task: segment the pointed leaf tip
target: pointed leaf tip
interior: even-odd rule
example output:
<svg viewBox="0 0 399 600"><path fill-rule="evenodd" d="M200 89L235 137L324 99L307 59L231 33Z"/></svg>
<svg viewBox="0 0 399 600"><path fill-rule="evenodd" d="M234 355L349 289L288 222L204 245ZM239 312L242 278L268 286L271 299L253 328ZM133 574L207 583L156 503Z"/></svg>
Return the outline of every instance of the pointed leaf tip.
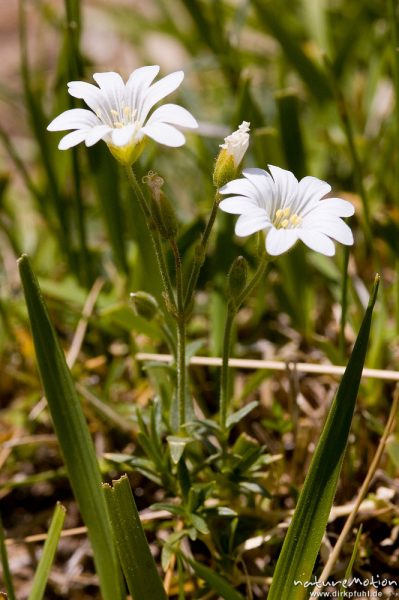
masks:
<svg viewBox="0 0 399 600"><path fill-rule="evenodd" d="M376 273L372 290L370 296L368 306L368 308L374 308L374 307L377 297L380 281L381 281L381 277L379 273Z"/></svg>

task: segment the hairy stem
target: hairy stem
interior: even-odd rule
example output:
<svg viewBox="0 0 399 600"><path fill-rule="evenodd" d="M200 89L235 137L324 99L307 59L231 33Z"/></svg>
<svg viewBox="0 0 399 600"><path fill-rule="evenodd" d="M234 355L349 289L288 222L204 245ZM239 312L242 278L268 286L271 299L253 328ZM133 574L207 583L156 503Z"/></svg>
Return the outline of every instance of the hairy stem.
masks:
<svg viewBox="0 0 399 600"><path fill-rule="evenodd" d="M202 266L204 262L208 243L211 231L216 218L220 197L218 191L215 196L215 197L210 215L200 241L196 249L194 261L187 286L184 301L185 309L190 305Z"/></svg>
<svg viewBox="0 0 399 600"><path fill-rule="evenodd" d="M168 304L167 308L176 308L176 304L173 289L162 246L161 240L159 234L152 229L151 225L152 219L150 209L146 198L138 182L132 167L127 167L126 170L128 180L146 219L148 229L153 245L156 256L159 269L161 276L164 289Z"/></svg>
<svg viewBox="0 0 399 600"><path fill-rule="evenodd" d="M222 431L226 432L226 424L229 407L229 361L231 345L231 340L232 328L234 323L234 319L241 305L247 297L254 289L265 272L268 262L267 256L264 254L260 261L259 265L251 280L247 284L236 299L230 299L228 305L224 332L223 349L221 373L220 390L220 424Z"/></svg>
<svg viewBox="0 0 399 600"><path fill-rule="evenodd" d="M186 420L186 404L185 400L186 384L186 362L185 353L186 331L186 317L184 305L183 284L182 267L180 255L175 238L170 240L175 261L176 277L177 307L176 319L177 323L177 393L178 403L179 425L179 430L181 430Z"/></svg>

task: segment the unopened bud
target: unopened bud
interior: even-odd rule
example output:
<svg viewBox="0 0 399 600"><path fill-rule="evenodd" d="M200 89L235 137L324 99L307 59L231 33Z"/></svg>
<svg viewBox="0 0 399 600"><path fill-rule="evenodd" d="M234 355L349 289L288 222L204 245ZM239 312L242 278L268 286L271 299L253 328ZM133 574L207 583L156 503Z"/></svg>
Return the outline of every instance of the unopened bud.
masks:
<svg viewBox="0 0 399 600"><path fill-rule="evenodd" d="M225 138L224 143L220 145L221 149L216 161L213 178L214 184L218 189L236 177L238 170L249 145L249 129L250 123L244 121L237 130Z"/></svg>
<svg viewBox="0 0 399 600"><path fill-rule="evenodd" d="M245 257L239 256L233 262L230 268L228 275L228 294L231 300L234 302L246 286L248 267Z"/></svg>
<svg viewBox="0 0 399 600"><path fill-rule="evenodd" d="M150 171L147 176L143 177L143 182L147 184L150 189L151 193L150 209L154 225L164 239L172 239L176 237L178 229L178 224L174 208L166 196L161 189L164 182L162 178L154 172Z"/></svg>
<svg viewBox="0 0 399 600"><path fill-rule="evenodd" d="M138 316L143 317L146 321L151 321L157 317L160 313L159 306L156 299L151 295L143 291L138 291L130 294L130 299L133 309Z"/></svg>

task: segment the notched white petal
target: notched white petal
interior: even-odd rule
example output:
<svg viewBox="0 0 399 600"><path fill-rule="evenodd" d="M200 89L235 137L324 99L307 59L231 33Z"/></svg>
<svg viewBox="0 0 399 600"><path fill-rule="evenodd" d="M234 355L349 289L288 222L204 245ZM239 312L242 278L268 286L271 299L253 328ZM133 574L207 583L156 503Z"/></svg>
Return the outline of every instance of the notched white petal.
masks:
<svg viewBox="0 0 399 600"><path fill-rule="evenodd" d="M86 109L77 108L65 111L55 118L47 127L47 131L61 131L71 129L80 129L93 127L101 122L99 120L94 113Z"/></svg>
<svg viewBox="0 0 399 600"><path fill-rule="evenodd" d="M85 140L86 147L90 147L109 134L113 130L109 126L103 125L98 125L91 129L87 134Z"/></svg>
<svg viewBox="0 0 399 600"><path fill-rule="evenodd" d="M119 91L124 89L125 85L123 80L119 73L113 72L106 72L102 73L97 73L93 74L93 78L102 90L109 91Z"/></svg>
<svg viewBox="0 0 399 600"><path fill-rule="evenodd" d="M164 123L152 123L154 124L147 125L141 129L143 133L157 142L167 146L174 147L179 147L185 144L185 136L181 132L171 125Z"/></svg>
<svg viewBox="0 0 399 600"><path fill-rule="evenodd" d="M277 256L284 253L292 247L296 243L299 238L298 234L298 230L292 229L282 229L278 230L273 227L269 231L266 238L265 244L267 252L272 256Z"/></svg>
<svg viewBox="0 0 399 600"><path fill-rule="evenodd" d="M236 235L240 237L244 237L250 235L255 232L263 230L271 225L269 220L264 210L257 208L248 213L242 214L238 219L236 223L235 230Z"/></svg>
<svg viewBox="0 0 399 600"><path fill-rule="evenodd" d="M196 120L187 109L175 104L165 104L155 110L148 120L146 126L158 122L164 122L172 125L176 125L188 128L197 128L198 124Z"/></svg>
<svg viewBox="0 0 399 600"><path fill-rule="evenodd" d="M112 142L115 146L122 147L130 143L134 134L135 128L134 124L120 128L116 129L112 129L112 135L111 133Z"/></svg>
<svg viewBox="0 0 399 600"><path fill-rule="evenodd" d="M300 239L311 249L327 256L333 256L335 253L335 248L334 244L330 238L324 234L319 231L300 229L298 231Z"/></svg>
<svg viewBox="0 0 399 600"><path fill-rule="evenodd" d="M178 71L168 75L151 85L148 90L140 112L140 118L144 120L153 106L159 101L177 89L183 80L184 78L184 71Z"/></svg>
<svg viewBox="0 0 399 600"><path fill-rule="evenodd" d="M222 200L219 204L219 208L225 212L232 214L242 214L253 211L257 206L256 202L252 199L241 196L233 196Z"/></svg>
<svg viewBox="0 0 399 600"><path fill-rule="evenodd" d="M86 136L87 136L88 130L76 130L78 131L73 131L64 136L59 142L58 147L61 150L66 150L77 145L85 140Z"/></svg>
<svg viewBox="0 0 399 600"><path fill-rule="evenodd" d="M327 213L333 214L338 217L350 217L355 213L355 209L352 203L348 201L344 200L340 198L329 198L321 201L318 205L317 209Z"/></svg>

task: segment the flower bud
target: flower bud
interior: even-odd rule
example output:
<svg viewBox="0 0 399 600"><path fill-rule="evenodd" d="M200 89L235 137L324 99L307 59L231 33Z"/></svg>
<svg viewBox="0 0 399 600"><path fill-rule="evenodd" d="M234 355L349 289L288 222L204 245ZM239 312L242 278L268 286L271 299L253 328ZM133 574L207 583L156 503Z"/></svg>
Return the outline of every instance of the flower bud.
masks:
<svg viewBox="0 0 399 600"><path fill-rule="evenodd" d="M241 293L245 287L247 279L248 266L245 258L241 256L236 257L231 266L228 275L228 295L230 299L234 302Z"/></svg>
<svg viewBox="0 0 399 600"><path fill-rule="evenodd" d="M143 317L146 321L151 321L160 315L160 311L159 306L155 298L151 295L143 291L138 291L130 294L130 300L134 311L138 316Z"/></svg>
<svg viewBox="0 0 399 600"><path fill-rule="evenodd" d="M178 230L178 224L174 208L164 193L161 188L164 182L162 178L154 172L150 171L147 176L143 177L143 182L147 184L151 192L150 209L153 222L155 227L163 238L167 240L175 238Z"/></svg>
<svg viewBox="0 0 399 600"><path fill-rule="evenodd" d="M214 171L213 180L216 187L219 188L236 177L238 170L249 144L249 129L250 123L244 121L237 130L225 138L224 144L219 145L221 149L217 158Z"/></svg>

